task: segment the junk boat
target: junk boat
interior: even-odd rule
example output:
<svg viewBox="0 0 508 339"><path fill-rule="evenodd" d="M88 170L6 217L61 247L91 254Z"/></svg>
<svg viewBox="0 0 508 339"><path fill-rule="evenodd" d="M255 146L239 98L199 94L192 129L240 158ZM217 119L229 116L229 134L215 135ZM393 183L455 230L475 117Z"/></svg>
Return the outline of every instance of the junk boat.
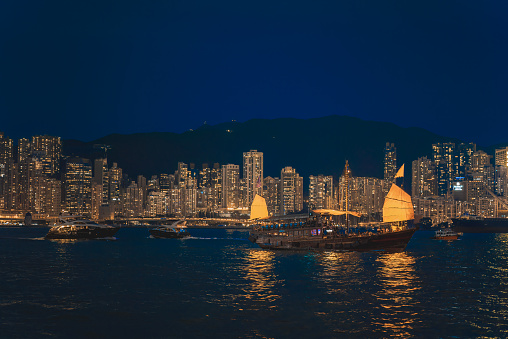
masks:
<svg viewBox="0 0 508 339"><path fill-rule="evenodd" d="M163 225L150 229L149 231L152 236L156 238L186 238L191 236L186 229L186 220L179 220L168 226Z"/></svg>
<svg viewBox="0 0 508 339"><path fill-rule="evenodd" d="M454 232L451 228L444 228L446 229L442 229L435 231L435 234L433 238L432 236L432 239L439 240L457 240L461 234L462 233L458 233Z"/></svg>
<svg viewBox="0 0 508 339"><path fill-rule="evenodd" d="M265 199L260 196L256 195L251 208L251 219L257 222L250 233L249 240L264 249L307 250L371 251L398 252L403 252L417 229L412 222L414 218L414 211L410 196L400 187L393 183L385 199L383 210L383 221L375 225L375 232L351 233L349 227L349 215L360 217L358 213L347 210L348 202L348 196L346 192L346 211L328 209L314 210L312 216L307 217L304 221L284 223L283 219L269 218ZM333 216L340 216L345 214L346 224L345 230L333 222ZM350 172L347 160L344 172L346 183L348 182ZM403 172L402 166L395 177L400 177ZM345 190L350 190L347 184Z"/></svg>
<svg viewBox="0 0 508 339"><path fill-rule="evenodd" d="M68 216L70 217L60 217L61 223L50 228L50 229L44 239L92 239L113 237L120 227L100 224L86 219L76 219L80 217Z"/></svg>

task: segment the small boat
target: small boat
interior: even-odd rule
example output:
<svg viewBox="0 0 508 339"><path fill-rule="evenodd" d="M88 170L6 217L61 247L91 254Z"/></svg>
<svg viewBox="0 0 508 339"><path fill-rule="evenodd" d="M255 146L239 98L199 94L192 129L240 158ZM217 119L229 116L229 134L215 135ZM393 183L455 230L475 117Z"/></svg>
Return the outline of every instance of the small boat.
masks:
<svg viewBox="0 0 508 339"><path fill-rule="evenodd" d="M191 236L189 232L187 231L185 226L186 222L185 220L179 220L171 225L167 226L168 225L163 225L150 229L149 231L152 236L156 238L186 238Z"/></svg>
<svg viewBox="0 0 508 339"><path fill-rule="evenodd" d="M67 217L75 220L65 220L65 217L60 217L61 223L50 228L50 229L44 239L92 239L113 237L120 227L100 224L86 219L75 219L79 217Z"/></svg>
<svg viewBox="0 0 508 339"><path fill-rule="evenodd" d="M435 231L435 234L433 238L432 236L432 239L439 240L456 240L463 234L454 232L451 228L444 228L446 229L442 229Z"/></svg>

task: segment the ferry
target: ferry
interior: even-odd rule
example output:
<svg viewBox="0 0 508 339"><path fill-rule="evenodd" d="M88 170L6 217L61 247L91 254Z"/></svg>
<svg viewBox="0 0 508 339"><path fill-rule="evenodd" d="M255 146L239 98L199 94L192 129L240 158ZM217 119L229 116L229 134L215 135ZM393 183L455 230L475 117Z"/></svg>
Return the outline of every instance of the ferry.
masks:
<svg viewBox="0 0 508 339"><path fill-rule="evenodd" d="M433 238L432 236L432 239L439 240L456 240L463 234L459 232L459 233L454 232L451 228L444 228L446 229L442 229L435 231L435 234Z"/></svg>

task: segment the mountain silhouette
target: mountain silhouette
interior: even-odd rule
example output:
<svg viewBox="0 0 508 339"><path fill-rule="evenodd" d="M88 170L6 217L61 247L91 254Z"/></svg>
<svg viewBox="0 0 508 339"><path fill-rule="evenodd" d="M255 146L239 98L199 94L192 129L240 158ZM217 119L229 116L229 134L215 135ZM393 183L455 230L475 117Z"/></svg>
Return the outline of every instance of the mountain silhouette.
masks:
<svg viewBox="0 0 508 339"><path fill-rule="evenodd" d="M410 180L411 172L411 162L421 156L431 157L433 143L442 142L462 142L457 139L437 135L421 128L403 128L392 123L368 121L346 116L334 115L320 118L304 119L283 118L279 119L255 119L244 122L228 122L215 125L204 125L195 130L191 130L180 134L166 132L142 133L126 135L112 134L90 142L85 142L74 140L65 140L63 144L64 154L70 156L75 155L94 159L103 155L101 150L94 148L94 144L106 144L112 146L108 153L108 161L110 165L115 161L132 179L141 174L147 176L163 173L173 173L177 168L177 162L194 163L199 170L202 163L239 164L241 169L243 152L255 149L264 153L264 175L278 177L282 168L290 165L307 180L309 175L332 175L337 179L341 174L347 158L354 176L383 177L384 148L387 142L394 143L397 150L397 165L407 164L405 176Z"/></svg>

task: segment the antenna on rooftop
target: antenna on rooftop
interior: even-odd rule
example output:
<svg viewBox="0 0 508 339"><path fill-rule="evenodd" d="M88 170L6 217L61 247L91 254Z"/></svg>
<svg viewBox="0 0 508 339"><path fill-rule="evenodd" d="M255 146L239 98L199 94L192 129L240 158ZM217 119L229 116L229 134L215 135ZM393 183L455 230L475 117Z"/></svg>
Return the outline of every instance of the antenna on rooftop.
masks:
<svg viewBox="0 0 508 339"><path fill-rule="evenodd" d="M111 147L110 145L102 144L94 144L93 147L95 149L102 149L104 152L104 158L107 158L107 151L111 149Z"/></svg>

